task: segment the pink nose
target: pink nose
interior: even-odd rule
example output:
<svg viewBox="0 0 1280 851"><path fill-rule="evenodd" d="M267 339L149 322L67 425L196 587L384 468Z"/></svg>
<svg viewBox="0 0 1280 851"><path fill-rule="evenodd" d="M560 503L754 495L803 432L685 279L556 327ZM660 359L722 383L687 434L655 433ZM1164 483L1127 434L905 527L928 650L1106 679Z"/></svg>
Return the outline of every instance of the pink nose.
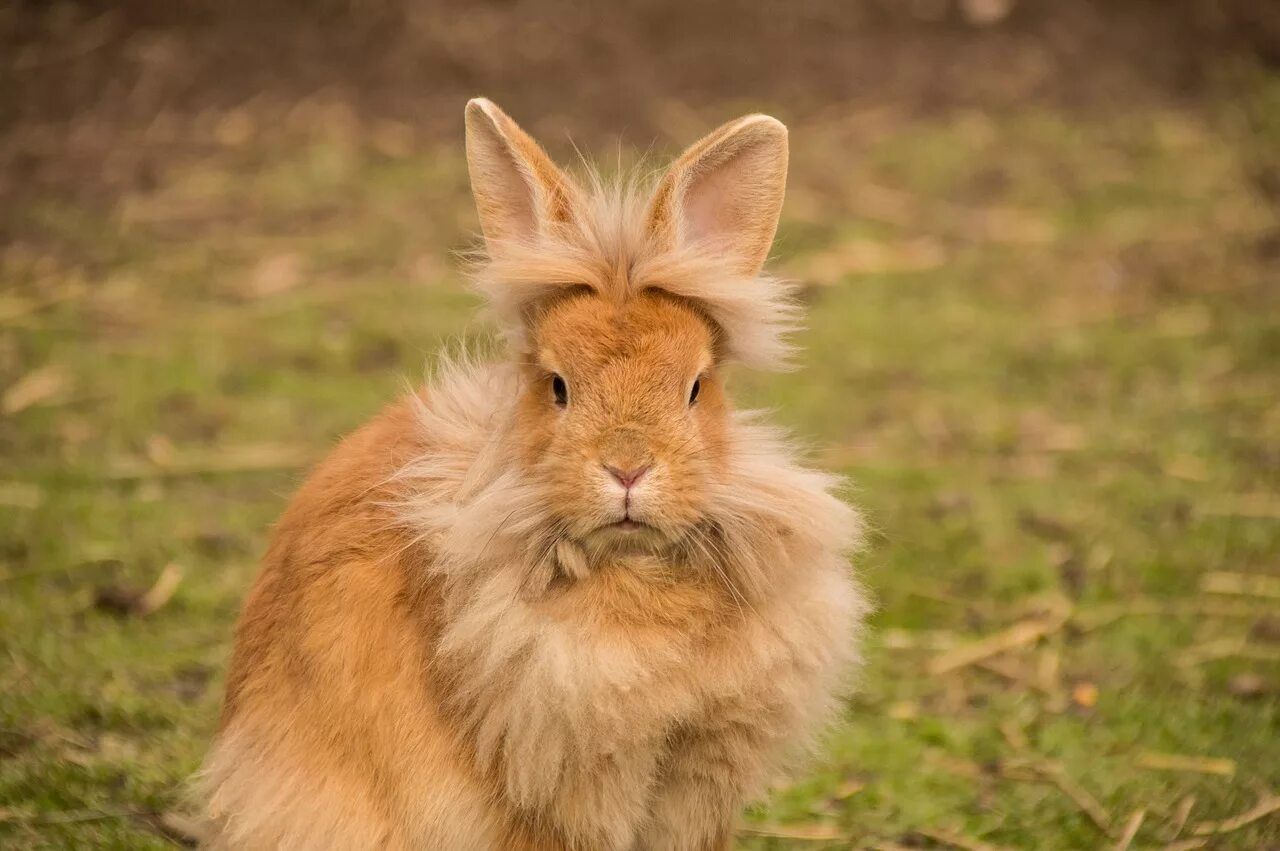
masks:
<svg viewBox="0 0 1280 851"><path fill-rule="evenodd" d="M645 474L649 469L648 465L625 470L606 464L605 469L628 490L634 486Z"/></svg>

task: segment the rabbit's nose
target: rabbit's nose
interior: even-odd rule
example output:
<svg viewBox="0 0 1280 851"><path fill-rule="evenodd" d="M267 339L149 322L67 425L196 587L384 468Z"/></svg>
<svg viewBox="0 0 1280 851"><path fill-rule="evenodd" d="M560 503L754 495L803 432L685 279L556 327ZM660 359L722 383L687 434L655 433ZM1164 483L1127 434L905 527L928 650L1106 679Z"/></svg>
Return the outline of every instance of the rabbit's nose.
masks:
<svg viewBox="0 0 1280 851"><path fill-rule="evenodd" d="M612 476L628 490L632 488L650 469L649 465L640 466L629 469L622 469L605 463L604 467Z"/></svg>

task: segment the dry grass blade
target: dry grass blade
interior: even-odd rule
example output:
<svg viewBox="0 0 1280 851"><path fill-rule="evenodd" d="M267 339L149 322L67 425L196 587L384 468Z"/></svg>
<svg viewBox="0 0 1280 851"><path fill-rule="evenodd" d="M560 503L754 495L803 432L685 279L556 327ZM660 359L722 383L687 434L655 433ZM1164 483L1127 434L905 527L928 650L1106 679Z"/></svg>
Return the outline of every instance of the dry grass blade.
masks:
<svg viewBox="0 0 1280 851"><path fill-rule="evenodd" d="M1028 619L1021 621L1002 631L940 654L930 661L926 671L932 676L944 674L976 663L1012 649L1032 644L1044 637L1062 628L1069 618L1070 612Z"/></svg>
<svg viewBox="0 0 1280 851"><path fill-rule="evenodd" d="M846 800L864 790L867 786L866 781L855 778L851 778L841 783L833 792L831 797L837 800Z"/></svg>
<svg viewBox="0 0 1280 851"><path fill-rule="evenodd" d="M1256 519L1280 519L1280 501L1270 494L1264 493L1248 493L1208 502L1197 507L1197 512L1207 516L1235 516Z"/></svg>
<svg viewBox="0 0 1280 851"><path fill-rule="evenodd" d="M263 445L231 447L215 453L176 454L161 465L154 462L128 458L117 459L108 468L104 478L115 481L146 480L205 475L246 473L296 469L303 467L315 460L315 452L286 446Z"/></svg>
<svg viewBox="0 0 1280 851"><path fill-rule="evenodd" d="M88 822L123 819L147 815L147 811L142 809L100 810L94 809L79 809L73 810L42 812L33 812L13 810L0 810L0 823L6 822L33 825L75 824Z"/></svg>
<svg viewBox="0 0 1280 851"><path fill-rule="evenodd" d="M1028 765L1012 766L1005 771L1005 776L1011 779L1047 783L1054 786L1075 804L1077 808L1087 816L1104 835L1111 836L1113 831L1107 812L1094 796L1068 776L1062 767L1053 763L1037 761Z"/></svg>
<svg viewBox="0 0 1280 851"><path fill-rule="evenodd" d="M170 601L175 593L182 579L182 570L176 564L169 564L164 568L154 584L148 589L142 590L110 586L98 589L95 598L95 607L122 615L145 616L152 614Z"/></svg>
<svg viewBox="0 0 1280 851"><path fill-rule="evenodd" d="M1143 752L1137 756L1136 766L1156 770L1217 775L1230 777L1236 773L1236 763L1231 759L1153 752Z"/></svg>
<svg viewBox="0 0 1280 851"><path fill-rule="evenodd" d="M923 836L938 843L967 851L1005 851L1002 847L980 841L949 830L934 828L929 829L921 829L916 832Z"/></svg>
<svg viewBox="0 0 1280 851"><path fill-rule="evenodd" d="M953 775L975 780L982 778L987 774L981 765L971 760L967 760L936 751L928 751L925 755L926 761L932 766Z"/></svg>
<svg viewBox="0 0 1280 851"><path fill-rule="evenodd" d="M994 658L989 658L974 663L975 667L996 675L1010 682L1021 686L1026 689L1050 696L1056 695L1055 691L1025 672L1017 669Z"/></svg>
<svg viewBox="0 0 1280 851"><path fill-rule="evenodd" d="M911 272L939 268L947 262L944 248L933 239L919 238L894 242L879 240L846 240L823 252L810 255L801 262L793 265L789 272L795 278L824 285L836 284L847 276Z"/></svg>
<svg viewBox="0 0 1280 851"><path fill-rule="evenodd" d="M284 293L294 289L303 281L303 259L298 253L286 252L265 257L258 263L240 289L241 295L247 298L256 299L266 298Z"/></svg>
<svg viewBox="0 0 1280 851"><path fill-rule="evenodd" d="M164 568L154 585L140 597L134 610L136 614L145 616L154 612L168 603L175 593L182 579L183 572L177 565L170 563Z"/></svg>
<svg viewBox="0 0 1280 851"><path fill-rule="evenodd" d="M1246 637L1219 639L1189 648L1177 659L1177 664L1182 667L1189 667L1224 658L1235 657L1258 662L1280 662L1280 647L1253 646Z"/></svg>
<svg viewBox="0 0 1280 851"><path fill-rule="evenodd" d="M0 408L6 415L12 415L33 406L49 402L64 394L70 385L69 377L65 369L57 365L48 365L27 374L16 381L5 391L0 402Z"/></svg>
<svg viewBox="0 0 1280 851"><path fill-rule="evenodd" d="M1269 615L1271 608L1241 601L1221 600L1186 600L1182 601L1150 599L1138 599L1121 604L1105 605L1077 610L1072 619L1080 631L1089 632L1111 624L1123 618L1133 616L1191 617L1209 617L1233 619L1257 619Z"/></svg>
<svg viewBox="0 0 1280 851"><path fill-rule="evenodd" d="M1179 802L1165 831L1165 837L1170 840L1176 840L1180 835L1196 802L1196 795L1187 795Z"/></svg>
<svg viewBox="0 0 1280 851"><path fill-rule="evenodd" d="M208 833L199 818L178 812L167 812L159 815L152 820L155 829L167 838L184 847L199 847L201 843L209 840Z"/></svg>
<svg viewBox="0 0 1280 851"><path fill-rule="evenodd" d="M1017 0L962 0L960 6L966 21L972 25L982 27L991 26L1007 18L1015 5Z"/></svg>
<svg viewBox="0 0 1280 851"><path fill-rule="evenodd" d="M1146 809L1139 809L1134 811L1126 822L1119 839L1114 847L1116 851L1127 851L1138 831L1141 827L1145 819L1146 813Z"/></svg>
<svg viewBox="0 0 1280 851"><path fill-rule="evenodd" d="M5 323L24 316L35 311L38 305L37 301L10 296L0 296L0 323Z"/></svg>
<svg viewBox="0 0 1280 851"><path fill-rule="evenodd" d="M1236 816L1220 821L1202 822L1194 826L1190 832L1195 836L1208 836L1232 832L1268 816L1280 810L1280 795L1267 794L1252 808Z"/></svg>
<svg viewBox="0 0 1280 851"><path fill-rule="evenodd" d="M1086 790L1067 775L1060 769L1055 767L1046 773L1046 777L1081 809L1102 833L1111 835L1112 829L1108 815L1100 803Z"/></svg>
<svg viewBox="0 0 1280 851"><path fill-rule="evenodd" d="M12 323L25 318L35 313L57 305L81 294L82 290L75 286L64 286L52 292L47 292L38 297L29 299L15 296L6 296L0 295L0 324Z"/></svg>
<svg viewBox="0 0 1280 851"><path fill-rule="evenodd" d="M882 646L888 649L901 650L929 650L933 651L948 650L955 646L957 642L956 636L949 631L937 630L911 630L896 628L885 628L879 636Z"/></svg>
<svg viewBox="0 0 1280 851"><path fill-rule="evenodd" d="M31 509L38 508L44 500L45 493L38 485L22 482L0 482L0 506L12 508Z"/></svg>
<svg viewBox="0 0 1280 851"><path fill-rule="evenodd" d="M738 832L749 835L809 841L826 841L847 839L846 834L834 825L823 823L791 823L787 824L771 823L760 823L742 826Z"/></svg>
<svg viewBox="0 0 1280 851"><path fill-rule="evenodd" d="M1192 851L1207 846L1207 840L1203 839L1186 839L1173 842L1163 847L1165 851Z"/></svg>
<svg viewBox="0 0 1280 851"><path fill-rule="evenodd" d="M1270 576L1219 571L1207 572L1201 577L1200 586L1202 590L1208 593L1227 595L1260 597L1272 599L1280 599L1280 578Z"/></svg>
<svg viewBox="0 0 1280 851"><path fill-rule="evenodd" d="M1008 744L1016 751L1021 752L1029 750L1030 742L1023 728L1011 719L1005 719L999 723L999 731Z"/></svg>

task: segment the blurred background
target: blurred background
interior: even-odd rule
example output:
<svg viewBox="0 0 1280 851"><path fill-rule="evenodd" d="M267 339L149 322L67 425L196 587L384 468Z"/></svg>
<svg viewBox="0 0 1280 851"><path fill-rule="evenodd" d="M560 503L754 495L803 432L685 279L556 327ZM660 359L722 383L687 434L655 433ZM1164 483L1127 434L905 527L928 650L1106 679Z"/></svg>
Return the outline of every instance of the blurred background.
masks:
<svg viewBox="0 0 1280 851"><path fill-rule="evenodd" d="M813 764L745 814L741 848L1280 848L1280 4L1258 0L836 0L572 3L559 0L332 0L25 2L0 6L0 846L18 848L163 848L195 841L182 783L198 765L216 720L232 625L270 527L306 470L338 438L425 374L441 345L487 336L456 262L478 232L462 158L462 107L469 96L492 97L565 162L660 163L718 123L750 110L774 113L791 127L793 171L773 266L802 284L810 316L796 373L733 375L742 402L769 408L809 446L815 463L845 473L874 530L858 569L879 600L862 685Z"/></svg>

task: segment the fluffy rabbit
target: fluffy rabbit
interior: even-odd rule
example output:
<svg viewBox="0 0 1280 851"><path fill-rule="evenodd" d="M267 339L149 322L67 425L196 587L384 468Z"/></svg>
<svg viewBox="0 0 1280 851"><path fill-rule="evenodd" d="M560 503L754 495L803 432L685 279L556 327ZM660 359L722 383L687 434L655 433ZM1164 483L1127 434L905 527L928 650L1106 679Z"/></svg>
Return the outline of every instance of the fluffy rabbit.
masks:
<svg viewBox="0 0 1280 851"><path fill-rule="evenodd" d="M730 848L737 813L830 718L844 676L856 660L857 630L866 606L845 557L859 540L859 516L830 493L837 480L799 465L778 433L729 406L722 381L726 363L780 364L796 312L783 283L761 275L783 201L788 152L786 128L770 116L750 115L725 125L686 150L651 191L566 176L511 119L486 99L466 106L466 151L487 254L476 276L510 343L508 363L447 363L431 386L398 401L341 443L294 497L278 526L238 626L220 725L202 775L214 848L667 851Z"/></svg>

